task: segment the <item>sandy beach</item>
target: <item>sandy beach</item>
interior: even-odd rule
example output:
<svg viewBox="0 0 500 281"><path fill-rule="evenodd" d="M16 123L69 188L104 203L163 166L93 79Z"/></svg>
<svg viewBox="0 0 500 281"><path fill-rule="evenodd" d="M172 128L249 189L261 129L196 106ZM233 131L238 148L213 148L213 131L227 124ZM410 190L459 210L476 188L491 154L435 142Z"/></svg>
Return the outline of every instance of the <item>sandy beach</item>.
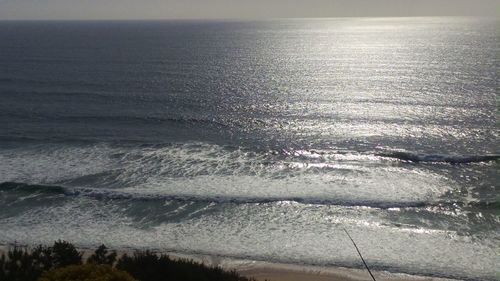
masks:
<svg viewBox="0 0 500 281"><path fill-rule="evenodd" d="M271 281L335 281L339 280L354 281L368 281L372 280L367 271L363 269L359 269L340 267L328 267L305 265L290 264L266 262L262 261L242 260L202 255L192 255L168 252L167 254L175 258L183 258L192 259L213 266L220 266L225 269L230 270L235 270L240 274L247 277L252 277L260 281L268 280ZM433 281L455 280L450 279L420 276L398 273L393 273L385 271L375 271L371 270L377 280L406 281Z"/></svg>

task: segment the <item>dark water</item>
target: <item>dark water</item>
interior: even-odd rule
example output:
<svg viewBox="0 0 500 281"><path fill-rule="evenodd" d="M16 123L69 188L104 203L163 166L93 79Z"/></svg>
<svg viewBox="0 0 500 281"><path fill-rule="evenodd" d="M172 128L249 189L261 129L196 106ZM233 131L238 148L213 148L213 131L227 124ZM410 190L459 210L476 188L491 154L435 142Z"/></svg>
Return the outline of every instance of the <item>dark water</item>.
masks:
<svg viewBox="0 0 500 281"><path fill-rule="evenodd" d="M85 245L163 249L251 259L322 265L362 266L342 228L348 229L373 269L456 278L494 280L499 269L498 118L498 21L494 19L454 18L406 18L351 19L232 22L174 21L155 22L0 22L0 243L47 243L59 238Z"/></svg>

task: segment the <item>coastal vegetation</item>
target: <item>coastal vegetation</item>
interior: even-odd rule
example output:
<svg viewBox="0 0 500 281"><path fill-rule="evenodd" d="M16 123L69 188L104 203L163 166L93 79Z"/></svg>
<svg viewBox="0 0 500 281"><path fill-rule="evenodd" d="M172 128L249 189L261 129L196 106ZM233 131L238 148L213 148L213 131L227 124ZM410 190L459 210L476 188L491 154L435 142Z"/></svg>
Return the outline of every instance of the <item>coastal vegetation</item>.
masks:
<svg viewBox="0 0 500 281"><path fill-rule="evenodd" d="M42 274L38 281L110 281L137 281L130 276L127 272L121 271L114 268L109 265L105 265L95 264L87 263L89 264L77 265L72 265L58 268L54 268Z"/></svg>
<svg viewBox="0 0 500 281"><path fill-rule="evenodd" d="M0 257L0 280L5 281L115 281L167 281L188 281L192 280L207 281L250 281L255 280L241 276L234 271L227 271L217 267L208 266L191 260L183 259L172 259L167 255L159 254L149 251L138 251L130 255L125 254L119 257L115 251L110 251L103 245L99 246L85 261L82 253L78 251L73 244L63 241L57 241L51 246L39 246L32 248L15 246L4 253Z"/></svg>

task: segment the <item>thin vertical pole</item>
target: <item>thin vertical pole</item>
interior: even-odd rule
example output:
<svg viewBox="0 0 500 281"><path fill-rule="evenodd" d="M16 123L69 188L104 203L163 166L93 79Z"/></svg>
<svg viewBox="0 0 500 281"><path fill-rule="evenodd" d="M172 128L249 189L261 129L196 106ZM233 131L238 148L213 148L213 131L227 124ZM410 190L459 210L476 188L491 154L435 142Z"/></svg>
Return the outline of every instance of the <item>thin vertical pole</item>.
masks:
<svg viewBox="0 0 500 281"><path fill-rule="evenodd" d="M373 280L373 281L377 281L376 280L369 268L367 264L362 256L362 255L355 242L349 234L345 228L343 228L343 229L353 244L361 259L363 263L370 275Z"/></svg>

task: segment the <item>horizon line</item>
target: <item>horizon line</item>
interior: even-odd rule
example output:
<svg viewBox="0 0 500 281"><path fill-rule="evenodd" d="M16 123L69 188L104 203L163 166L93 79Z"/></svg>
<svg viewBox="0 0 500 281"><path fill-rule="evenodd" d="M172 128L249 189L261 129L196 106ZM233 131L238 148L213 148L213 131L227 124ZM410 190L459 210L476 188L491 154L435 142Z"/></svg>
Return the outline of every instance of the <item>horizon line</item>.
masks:
<svg viewBox="0 0 500 281"><path fill-rule="evenodd" d="M195 17L191 18L123 18L77 18L73 19L65 18L58 18L50 19L38 18L30 19L26 18L14 19L0 19L1 22L10 21L256 21L263 20L261 21L276 20L290 20L313 19L331 19L354 18L486 18L499 19L499 17L487 15L419 15L401 16L393 15L391 16L343 16L321 17L255 17L227 18L222 17L220 18L199 18Z"/></svg>

